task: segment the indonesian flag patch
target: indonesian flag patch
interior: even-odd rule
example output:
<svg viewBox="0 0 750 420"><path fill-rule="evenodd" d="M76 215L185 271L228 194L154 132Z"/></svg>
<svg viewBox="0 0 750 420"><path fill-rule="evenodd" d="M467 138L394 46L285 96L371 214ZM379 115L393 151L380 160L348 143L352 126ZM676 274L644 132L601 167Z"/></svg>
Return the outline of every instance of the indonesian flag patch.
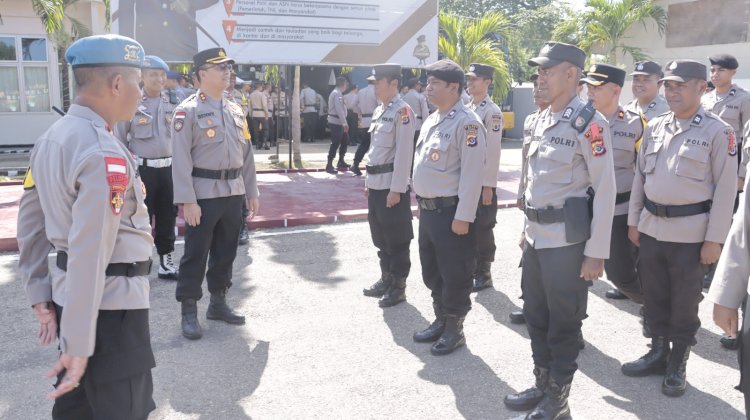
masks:
<svg viewBox="0 0 750 420"><path fill-rule="evenodd" d="M126 159L119 157L105 157L106 173L107 182L110 188L109 201L110 206L114 215L120 215L125 199L125 193L128 183L128 167Z"/></svg>
<svg viewBox="0 0 750 420"><path fill-rule="evenodd" d="M728 150L729 156L736 156L737 152L737 146L735 134L733 130L732 129L728 129L724 132L728 135Z"/></svg>
<svg viewBox="0 0 750 420"><path fill-rule="evenodd" d="M406 108L402 108L399 112L401 123L405 125L410 123L410 119L409 110Z"/></svg>
<svg viewBox="0 0 750 420"><path fill-rule="evenodd" d="M184 121L186 117L186 112L184 111L176 111L174 114L173 120L174 124L174 130L177 132L181 131L184 125Z"/></svg>

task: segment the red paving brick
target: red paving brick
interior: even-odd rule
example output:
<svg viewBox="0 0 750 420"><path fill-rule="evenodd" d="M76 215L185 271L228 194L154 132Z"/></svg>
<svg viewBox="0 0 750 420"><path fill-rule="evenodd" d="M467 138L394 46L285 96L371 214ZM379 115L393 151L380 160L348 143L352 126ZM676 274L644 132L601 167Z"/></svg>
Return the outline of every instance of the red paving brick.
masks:
<svg viewBox="0 0 750 420"><path fill-rule="evenodd" d="M270 228L366 220L367 216L367 202L363 193L364 187L364 177L353 177L350 172L333 175L322 172L307 172L279 173L258 173L259 188L261 195L261 208L259 214L249 223L252 229ZM16 232L16 222L19 202L23 191L21 185L2 185L0 189L0 251L17 251ZM500 172L498 184L498 207L504 208L514 206L520 170L510 170ZM412 193L412 209L416 212L416 202ZM180 216L178 226L182 232L184 223Z"/></svg>

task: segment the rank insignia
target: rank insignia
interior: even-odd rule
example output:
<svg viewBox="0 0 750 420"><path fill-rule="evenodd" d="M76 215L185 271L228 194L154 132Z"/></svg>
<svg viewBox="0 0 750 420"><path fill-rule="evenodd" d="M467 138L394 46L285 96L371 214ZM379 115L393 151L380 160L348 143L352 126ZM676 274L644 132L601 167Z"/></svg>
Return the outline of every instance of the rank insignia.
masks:
<svg viewBox="0 0 750 420"><path fill-rule="evenodd" d="M701 115L695 115L695 116L692 121L692 123L696 125L700 125L701 122L703 118Z"/></svg>
<svg viewBox="0 0 750 420"><path fill-rule="evenodd" d="M457 110L453 109L447 114L446 118L453 118L455 116L456 112L456 111Z"/></svg>
<svg viewBox="0 0 750 420"><path fill-rule="evenodd" d="M110 189L109 204L114 215L120 215L124 201L124 193L128 184L128 168L126 160L120 157L105 157L106 179Z"/></svg>
<svg viewBox="0 0 750 420"><path fill-rule="evenodd" d="M569 107L565 109L562 116L563 118L568 119L572 116L574 109L571 107Z"/></svg>
<svg viewBox="0 0 750 420"><path fill-rule="evenodd" d="M207 137L212 139L213 138L215 137L216 133L216 132L213 128L209 128L206 132Z"/></svg>
<svg viewBox="0 0 750 420"><path fill-rule="evenodd" d="M474 124L468 124L465 126L466 140L466 145L469 147L475 147L478 143L477 139L479 127Z"/></svg>
<svg viewBox="0 0 750 420"><path fill-rule="evenodd" d="M431 160L436 162L437 161L440 159L440 153L436 150L435 150L431 152L430 157Z"/></svg>
<svg viewBox="0 0 750 420"><path fill-rule="evenodd" d="M498 132L502 130L502 114L493 114L491 120L491 130L494 132Z"/></svg>
<svg viewBox="0 0 750 420"><path fill-rule="evenodd" d="M729 96L735 96L736 94L736 88L735 90L734 88L729 91Z"/></svg>
<svg viewBox="0 0 750 420"><path fill-rule="evenodd" d="M487 103L487 102L488 101L484 100L480 103L480 107L484 107Z"/></svg>
<svg viewBox="0 0 750 420"><path fill-rule="evenodd" d="M199 95L199 100L200 98L201 102L205 102L207 98L205 94L202 91Z"/></svg>
<svg viewBox="0 0 750 420"><path fill-rule="evenodd" d="M735 134L733 130L729 129L725 130L725 132L728 136L728 152L730 156L736 156L737 152L737 146Z"/></svg>
<svg viewBox="0 0 750 420"><path fill-rule="evenodd" d="M647 108L650 109L651 109L655 108L656 104L656 102L653 102L649 104Z"/></svg>

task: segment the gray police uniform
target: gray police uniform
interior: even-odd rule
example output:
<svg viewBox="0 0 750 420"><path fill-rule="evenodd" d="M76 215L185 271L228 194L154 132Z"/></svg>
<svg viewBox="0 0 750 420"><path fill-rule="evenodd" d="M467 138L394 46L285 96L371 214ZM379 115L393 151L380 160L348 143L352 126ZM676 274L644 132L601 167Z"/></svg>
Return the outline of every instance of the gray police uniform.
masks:
<svg viewBox="0 0 750 420"><path fill-rule="evenodd" d="M442 113L438 111L430 115L424 123L416 146L413 176L413 186L420 209L419 234L418 238L423 281L431 291L434 305L445 314L464 317L471 308L470 294L473 285L472 276L474 271L476 250L476 234L474 225L481 188L486 150L485 130L480 119L459 99L449 111ZM468 234L460 236L452 232L453 219L471 223Z"/></svg>
<svg viewBox="0 0 750 420"><path fill-rule="evenodd" d="M267 120L269 115L268 101L264 93L258 90L254 90L250 95L250 110L249 110L251 119L252 129L252 138L255 142L257 150L264 146L268 140L268 132L267 128L268 124Z"/></svg>
<svg viewBox="0 0 750 420"><path fill-rule="evenodd" d="M232 266L236 253L241 225L242 201L259 196L256 180L254 156L246 135L246 122L240 106L229 100L217 100L209 98L200 90L176 108L172 124L174 149L173 171L175 204L199 204L202 213L199 226L185 226L185 252L180 262L176 295L178 301L189 299L199 300L202 296L202 282L205 273L209 291L213 294L224 292L231 286ZM206 273L206 255L208 255L208 270Z"/></svg>
<svg viewBox="0 0 750 420"><path fill-rule="evenodd" d="M718 115L721 119L732 127L737 137L738 146L740 151L744 149L744 140L743 136L745 123L750 121L750 92L734 84L726 94L719 94L714 90L704 95L701 100L702 105L704 109ZM738 175L739 178L745 178L746 174L746 167L740 163ZM738 163L743 161L742 153L738 157Z"/></svg>
<svg viewBox="0 0 750 420"><path fill-rule="evenodd" d="M590 108L591 118L588 122L581 115L586 105L577 97L573 98L561 112L554 113L548 108L539 113L534 124L532 139L529 145L524 197L525 205L525 236L527 241L523 253L522 291L524 300L523 310L531 340L532 354L535 366L549 370L549 376L561 385L570 384L577 369L576 360L580 349L578 340L583 320L586 316L588 284L579 277L584 256L601 259L608 259L616 188L609 125L602 115ZM587 213L590 204L593 209L593 215ZM596 192L592 200L589 196L591 191ZM584 124L578 129L573 126L579 123Z"/></svg>
<svg viewBox="0 0 750 420"><path fill-rule="evenodd" d="M371 84L357 92L357 100L355 104L355 111L360 117L358 132L358 136L359 144L353 160L353 167L357 167L364 157L364 156L370 148L371 136L371 126L373 119L373 114L378 105L378 101L375 96L374 88ZM414 153L411 151L410 156Z"/></svg>
<svg viewBox="0 0 750 420"><path fill-rule="evenodd" d="M646 128L637 161L629 208L628 226L637 226L640 233L640 244L638 270L641 279L650 329L654 337L665 337L672 342L690 346L696 344L695 335L699 327L698 304L702 299L703 267L700 263L700 251L705 240L723 244L729 229L736 188L737 149L732 128L717 116L701 108L690 120L678 120L672 111L650 121Z"/></svg>
<svg viewBox="0 0 750 420"><path fill-rule="evenodd" d="M300 91L300 102L302 110L301 111L304 123L302 137L302 142L313 142L315 137L317 122L319 118L317 109L315 108L318 101L316 92L308 86Z"/></svg>
<svg viewBox="0 0 750 420"><path fill-rule="evenodd" d="M174 108L178 105L171 102L167 92L162 92L158 97L150 98L144 93L137 111L132 120L120 122L116 125L114 133L136 157L139 172L148 192L145 200L149 213L149 219L155 216L155 244L158 255L165 255L174 251L175 226L177 211L173 203L172 154L171 125Z"/></svg>
<svg viewBox="0 0 750 420"><path fill-rule="evenodd" d="M517 195L517 200L520 204L518 209L523 210L523 206L524 194L526 187L528 152L530 144L533 138L533 132L536 120L539 116L540 110L537 110L527 116L524 121L522 151L522 158L521 173Z"/></svg>
<svg viewBox="0 0 750 420"><path fill-rule="evenodd" d="M609 124L612 140L616 185L617 191L610 246L610 258L605 261L605 270L608 278L621 291L632 300L638 303L643 303L643 297L636 269L637 249L628 238L628 204L630 197L634 174L634 167L638 151L644 132L646 121L642 115L619 107L615 115L610 119Z"/></svg>
<svg viewBox="0 0 750 420"><path fill-rule="evenodd" d="M404 291L411 266L409 248L413 237L411 203L409 191L409 183L411 164L414 151L413 136L415 122L413 111L398 95L386 105L382 104L374 111L371 129L372 140L368 156L366 183L368 191L368 220L373 243L378 250L378 254L382 276L390 285L380 303L381 306L391 306L405 299ZM387 208L387 195L391 192L400 193L400 202L391 208Z"/></svg>
<svg viewBox="0 0 750 420"><path fill-rule="evenodd" d="M646 119L648 121L670 110L665 98L661 95L657 95L647 106L641 107L637 99L632 100L625 108L625 110L643 115Z"/></svg>
<svg viewBox="0 0 750 420"><path fill-rule="evenodd" d="M408 103L415 115L416 121L416 129L414 141L417 141L422 126L425 120L429 117L430 113L425 96L414 89L410 89L403 97L404 101Z"/></svg>
<svg viewBox="0 0 750 420"><path fill-rule="evenodd" d="M344 132L344 127L348 127L347 119L347 109L344 103L344 99L342 94L336 87L329 96L328 101L328 113L327 120L331 134L331 145L328 154L328 165L331 165L338 148L339 154L339 160L337 166L341 166L344 162L344 157L346 153L348 144L348 137Z"/></svg>

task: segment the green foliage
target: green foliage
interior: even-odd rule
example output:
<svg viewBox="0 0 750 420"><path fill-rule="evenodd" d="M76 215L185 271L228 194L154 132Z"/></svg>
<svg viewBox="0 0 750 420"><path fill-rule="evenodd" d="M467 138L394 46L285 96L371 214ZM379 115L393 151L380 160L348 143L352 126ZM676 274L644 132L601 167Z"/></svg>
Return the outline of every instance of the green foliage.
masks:
<svg viewBox="0 0 750 420"><path fill-rule="evenodd" d="M278 86L280 77L279 74L279 65L264 65L264 81L268 83L269 81L273 86Z"/></svg>
<svg viewBox="0 0 750 420"><path fill-rule="evenodd" d="M454 61L465 69L473 62L482 63L492 66L495 70L493 99L500 104L510 88L510 75L500 39L508 39L513 28L506 16L498 12L487 13L477 20L442 12L439 15L440 34L438 41L438 50L443 57Z"/></svg>
<svg viewBox="0 0 750 420"><path fill-rule="evenodd" d="M511 59L510 63L511 73L514 79L521 82L528 80L534 69L527 65L527 59L536 56L545 42L554 39L553 34L557 29L575 19L575 12L567 6L559 4L550 4L533 10L522 10L511 19L517 25L509 46Z"/></svg>

